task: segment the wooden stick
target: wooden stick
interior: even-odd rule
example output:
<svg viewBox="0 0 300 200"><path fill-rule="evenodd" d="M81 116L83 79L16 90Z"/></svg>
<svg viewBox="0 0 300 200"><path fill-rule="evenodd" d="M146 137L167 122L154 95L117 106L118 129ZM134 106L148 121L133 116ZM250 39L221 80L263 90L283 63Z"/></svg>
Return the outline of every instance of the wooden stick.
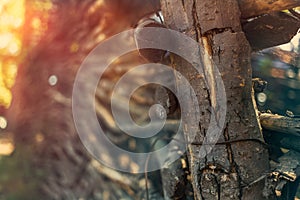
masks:
<svg viewBox="0 0 300 200"><path fill-rule="evenodd" d="M294 118L288 117L272 114L267 113L263 113L258 117L260 118L260 122L263 128L274 131L276 131L284 133L291 134L296 136L300 136L300 118Z"/></svg>
<svg viewBox="0 0 300 200"><path fill-rule="evenodd" d="M238 0L240 8L242 14L242 18L248 18L258 16L264 14L273 12L278 11L291 9L300 6L300 1L298 0Z"/></svg>

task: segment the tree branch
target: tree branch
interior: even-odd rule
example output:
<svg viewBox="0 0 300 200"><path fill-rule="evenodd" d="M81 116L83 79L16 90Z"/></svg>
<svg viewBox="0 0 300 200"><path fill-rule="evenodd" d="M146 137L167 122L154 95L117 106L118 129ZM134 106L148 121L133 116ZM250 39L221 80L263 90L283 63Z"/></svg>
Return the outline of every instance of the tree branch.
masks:
<svg viewBox="0 0 300 200"><path fill-rule="evenodd" d="M291 134L296 136L300 136L300 118L294 118L288 117L272 114L266 113L264 113L260 115L260 122L263 128L267 129L268 130L276 131L288 134Z"/></svg>
<svg viewBox="0 0 300 200"><path fill-rule="evenodd" d="M300 0L237 0L240 8L242 18L245 19L277 11L286 10L294 8L300 6ZM126 14L133 15L137 17L142 17L149 14L157 12L161 10L160 0L150 0L146 1L136 0L106 0L106 3L120 11L127 11ZM129 14L128 11L132 11Z"/></svg>
<svg viewBox="0 0 300 200"><path fill-rule="evenodd" d="M253 17L272 12L277 11L285 10L293 8L300 6L300 1L298 0L238 0L240 8L242 14L242 18L248 18Z"/></svg>
<svg viewBox="0 0 300 200"><path fill-rule="evenodd" d="M292 38L297 32L300 27L300 21L292 16L286 13L280 12L264 15L253 20L249 21L243 25L243 29L249 42L251 46L254 51L263 49L275 46L289 42Z"/></svg>

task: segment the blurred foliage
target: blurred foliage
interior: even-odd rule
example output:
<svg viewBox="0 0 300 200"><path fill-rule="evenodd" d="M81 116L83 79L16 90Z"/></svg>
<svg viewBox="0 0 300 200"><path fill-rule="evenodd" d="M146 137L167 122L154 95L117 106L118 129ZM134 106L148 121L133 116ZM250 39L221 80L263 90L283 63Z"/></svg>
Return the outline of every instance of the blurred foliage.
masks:
<svg viewBox="0 0 300 200"><path fill-rule="evenodd" d="M81 170L89 164L88 157L74 130L70 102L73 80L79 65L92 48L105 38L129 27L131 24L126 17L121 17L119 23L110 24L117 17L106 9L102 0L65 0L61 1L51 0L24 0L25 11L23 25L19 32L22 48L20 54L12 58L18 68L17 78L12 90L14 95L9 109L6 114L10 130L14 130L13 137L16 148L13 154L8 157L2 157L0 164L0 186L5 189L0 190L3 199L52 199L64 196L64 199L75 199L69 197L94 195L91 191L98 193L106 187L112 188L109 183L99 188L99 182L104 181L95 174L91 176L85 174L94 173L93 169ZM73 151L72 157L69 161L63 151ZM43 192L43 198L38 197ZM3 58L9 58L6 54Z"/></svg>
<svg viewBox="0 0 300 200"><path fill-rule="evenodd" d="M10 157L3 156L5 157L0 157L0 173L1 171L0 180L0 200L27 200L42 199L37 190L36 190L38 182L37 183L38 178L32 178L35 177L41 177L43 174L43 172L33 167L31 162L28 162L34 154L32 147L21 147L14 153Z"/></svg>
<svg viewBox="0 0 300 200"><path fill-rule="evenodd" d="M0 115L5 115L5 111L9 108L13 99L12 90L16 79L18 68L21 68L27 53L32 48L37 44L43 33L46 28L42 22L46 21L48 16L48 12L51 8L51 1L27 0L2 0L0 3L0 109ZM4 116L0 116L0 200L23 200L42 199L37 190L37 181L42 174L42 171L33 166L34 151L32 146L18 146L16 151L11 133L3 130L1 130L7 128L7 120Z"/></svg>

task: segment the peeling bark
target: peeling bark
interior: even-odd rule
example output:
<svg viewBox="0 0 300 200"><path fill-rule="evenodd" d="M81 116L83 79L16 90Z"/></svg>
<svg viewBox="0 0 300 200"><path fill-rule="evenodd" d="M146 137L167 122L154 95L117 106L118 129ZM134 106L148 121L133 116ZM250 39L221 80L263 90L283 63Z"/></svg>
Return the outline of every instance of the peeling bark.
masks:
<svg viewBox="0 0 300 200"><path fill-rule="evenodd" d="M195 54L202 60L204 75L197 76L195 70L185 61L173 55L173 67L187 78L195 91L200 103L198 116L193 116L192 112L182 113L184 131L188 141L188 146L189 169L191 173L191 182L193 187L195 199L265 199L262 195L263 180L254 182L269 170L267 148L257 141L263 140L251 98L251 80L250 47L240 24L240 12L237 1L207 0L202 1L188 0L184 1L176 0L161 0L162 8L165 21L168 27L183 32L200 43L200 51L195 50ZM219 139L218 143L204 159L200 158L199 151L207 132L212 113L220 112L216 106L216 91L215 72L218 68L225 85L227 100L227 108L226 125L223 130L223 134ZM189 135L190 130L198 126L198 135L194 139ZM196 117L200 117L199 124L189 124ZM181 80L177 79L177 87L181 87ZM234 140L239 142L231 142Z"/></svg>

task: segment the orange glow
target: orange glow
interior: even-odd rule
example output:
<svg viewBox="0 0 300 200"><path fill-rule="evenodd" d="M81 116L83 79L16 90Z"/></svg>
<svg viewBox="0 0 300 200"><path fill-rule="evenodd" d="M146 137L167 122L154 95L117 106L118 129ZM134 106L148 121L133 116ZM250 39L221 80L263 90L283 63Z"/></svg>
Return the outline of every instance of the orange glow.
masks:
<svg viewBox="0 0 300 200"><path fill-rule="evenodd" d="M50 1L34 1L34 7L39 10L43 10L46 11L50 10L53 6L52 2Z"/></svg>
<svg viewBox="0 0 300 200"><path fill-rule="evenodd" d="M73 42L70 47L70 51L74 53L75 52L77 52L79 48L79 44L77 42Z"/></svg>
<svg viewBox="0 0 300 200"><path fill-rule="evenodd" d="M20 54L21 50L21 35L20 30L24 22L25 7L24 6L25 0L2 0L0 3L0 65L0 106L9 107L12 99L12 95L10 90L14 83L17 71L17 59Z"/></svg>
<svg viewBox="0 0 300 200"><path fill-rule="evenodd" d="M38 18L33 18L32 23L31 21L31 26L35 29L37 29L41 27L41 20Z"/></svg>
<svg viewBox="0 0 300 200"><path fill-rule="evenodd" d="M0 49L2 49L7 48L7 47L12 40L14 39L14 35L12 33L6 32L8 33L4 33L0 34Z"/></svg>
<svg viewBox="0 0 300 200"><path fill-rule="evenodd" d="M12 140L13 139L7 138L3 139L1 139L0 142L0 156L8 156L12 154L15 149L15 147Z"/></svg>
<svg viewBox="0 0 300 200"><path fill-rule="evenodd" d="M22 24L24 19L24 0L11 0L9 1L5 0L0 2L0 9L1 13L0 20L1 29L19 28Z"/></svg>
<svg viewBox="0 0 300 200"><path fill-rule="evenodd" d="M104 3L104 1L102 0L97 0L93 5L88 11L89 13L93 13L97 11L97 9L103 5Z"/></svg>

